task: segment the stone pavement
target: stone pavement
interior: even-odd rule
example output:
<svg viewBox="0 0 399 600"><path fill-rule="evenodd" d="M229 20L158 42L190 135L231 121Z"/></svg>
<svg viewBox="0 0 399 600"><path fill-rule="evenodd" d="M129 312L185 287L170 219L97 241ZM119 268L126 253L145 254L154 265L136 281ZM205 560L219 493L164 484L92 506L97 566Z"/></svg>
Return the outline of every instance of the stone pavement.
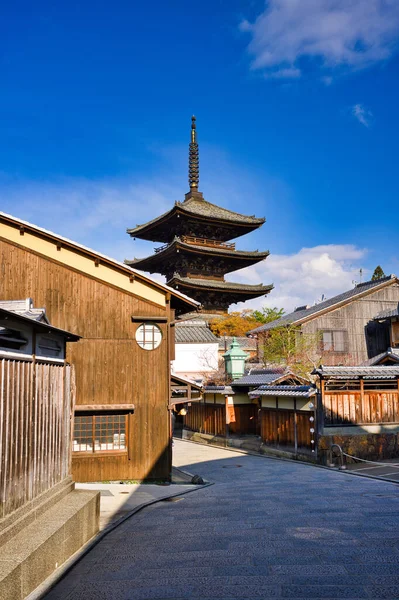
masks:
<svg viewBox="0 0 399 600"><path fill-rule="evenodd" d="M176 599L199 598L205 599L274 598L322 599L399 598L399 489L397 485L297 463L244 454L175 440L175 465L214 481L214 485L170 501L163 501L146 508L119 526L90 551L45 598L49 600L81 600Z"/></svg>

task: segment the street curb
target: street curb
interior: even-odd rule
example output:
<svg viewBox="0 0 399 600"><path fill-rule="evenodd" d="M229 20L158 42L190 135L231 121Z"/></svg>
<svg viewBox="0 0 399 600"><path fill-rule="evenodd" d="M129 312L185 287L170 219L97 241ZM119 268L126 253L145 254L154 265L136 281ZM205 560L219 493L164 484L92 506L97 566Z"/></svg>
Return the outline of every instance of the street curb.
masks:
<svg viewBox="0 0 399 600"><path fill-rule="evenodd" d="M242 450L237 448L220 446L213 444L212 445L185 439L178 439L183 442L207 447L216 448L227 451L242 454L249 455L261 458L286 462L294 464L299 464L314 468L314 467L332 472L366 478L393 484L395 485L399 485L399 481L376 476L363 474L353 471L347 470L343 470L322 465L299 460L294 460L282 457L267 455L248 450Z"/></svg>
<svg viewBox="0 0 399 600"><path fill-rule="evenodd" d="M55 572L51 575L24 599L27 600L40 600L56 586L81 559L85 556L103 539L120 525L145 508L152 505L174 497L185 495L214 485L213 482L207 482L203 484L194 486L193 489L186 490L167 495L162 498L151 500L136 507L131 511L109 525L103 530L97 534L73 555Z"/></svg>

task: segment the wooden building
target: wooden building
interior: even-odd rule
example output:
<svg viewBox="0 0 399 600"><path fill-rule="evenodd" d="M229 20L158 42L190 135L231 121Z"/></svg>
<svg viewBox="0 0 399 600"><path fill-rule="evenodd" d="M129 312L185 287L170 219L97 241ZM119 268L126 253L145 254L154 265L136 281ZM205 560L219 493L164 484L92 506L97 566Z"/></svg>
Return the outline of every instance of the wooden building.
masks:
<svg viewBox="0 0 399 600"><path fill-rule="evenodd" d="M206 201L198 190L199 180L199 159L195 117L193 117L189 150L189 179L190 189L183 202L176 202L170 211L146 223L127 230L132 237L165 244L155 249L155 253L149 257L126 261L130 265L141 270L165 275L170 286L183 291L200 302L205 313L216 315L227 312L229 305L261 296L270 292L272 285L250 285L230 282L225 280L225 274L254 264L268 257L269 251L243 251L235 249L235 244L228 241L257 229L264 223L265 219L239 214Z"/></svg>
<svg viewBox="0 0 399 600"><path fill-rule="evenodd" d="M177 291L156 282L126 265L48 231L0 212L0 253L2 273L1 301L32 296L38 305L46 308L46 313L52 323L59 328L79 332L82 341L67 349L67 359L76 366L76 407L72 471L75 481L89 481L169 478L171 469L169 402L170 396L170 362L173 358L174 340L173 329L174 315L196 309L199 304Z"/></svg>
<svg viewBox="0 0 399 600"><path fill-rule="evenodd" d="M0 579L0 598L20 600L25 598L63 563L97 533L99 525L99 493L92 491L76 491L71 476L71 430L75 395L74 368L65 361L65 342L77 342L80 337L50 325L43 310L34 309L30 298L26 300L3 303L0 307L0 554L1 558Z"/></svg>
<svg viewBox="0 0 399 600"><path fill-rule="evenodd" d="M254 369L248 374L234 381L229 385L206 385L203 390L203 399L189 407L184 423L184 435L189 439L196 433L228 439L240 436L258 436L264 445L289 450L295 453L315 450L315 439L311 434L312 424L310 418L314 419L314 400L318 390L308 381L283 368L268 369Z"/></svg>
<svg viewBox="0 0 399 600"><path fill-rule="evenodd" d="M394 274L378 280L365 282L357 285L352 289L312 306L303 306L273 322L261 326L248 333L258 337L258 347L261 355L263 345L267 343L268 332L278 327L287 326L293 326L299 328L302 334L309 334L317 340L318 347L314 350L319 357L319 361L326 365L357 365L381 352L379 344L372 341L378 334L376 327L371 332L369 324L380 311L391 311L397 309L399 298L399 280ZM369 336L365 334L369 329Z"/></svg>
<svg viewBox="0 0 399 600"><path fill-rule="evenodd" d="M319 376L321 392L318 409L319 447L320 451L325 453L334 444L339 444L345 452L363 459L372 460L399 457L399 364L350 367L321 366L313 372Z"/></svg>

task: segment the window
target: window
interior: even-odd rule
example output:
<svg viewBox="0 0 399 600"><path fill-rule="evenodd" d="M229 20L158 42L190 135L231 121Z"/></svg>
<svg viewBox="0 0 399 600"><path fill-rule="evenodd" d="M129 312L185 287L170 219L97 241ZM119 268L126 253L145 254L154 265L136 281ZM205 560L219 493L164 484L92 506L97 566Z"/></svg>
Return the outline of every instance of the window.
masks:
<svg viewBox="0 0 399 600"><path fill-rule="evenodd" d="M325 352L347 352L347 330L326 330L321 332L321 350Z"/></svg>
<svg viewBox="0 0 399 600"><path fill-rule="evenodd" d="M136 331L136 341L140 347L146 350L153 350L159 346L162 340L162 333L159 327L156 324L148 322L150 323L140 324Z"/></svg>
<svg viewBox="0 0 399 600"><path fill-rule="evenodd" d="M123 451L127 450L126 441L127 419L127 415L115 414L108 415L94 414L88 415L76 415L74 425L73 448L73 452L91 452L114 451Z"/></svg>

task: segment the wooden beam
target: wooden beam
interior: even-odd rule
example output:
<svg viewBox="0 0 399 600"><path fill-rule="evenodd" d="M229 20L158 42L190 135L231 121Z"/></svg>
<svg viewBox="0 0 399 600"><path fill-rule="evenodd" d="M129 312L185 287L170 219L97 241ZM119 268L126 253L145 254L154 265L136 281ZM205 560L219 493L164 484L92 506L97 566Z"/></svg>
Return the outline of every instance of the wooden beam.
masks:
<svg viewBox="0 0 399 600"><path fill-rule="evenodd" d="M168 317L166 316L152 316L144 315L146 316L136 315L132 315L131 319L133 323L134 322L159 322L164 323L168 322Z"/></svg>
<svg viewBox="0 0 399 600"><path fill-rule="evenodd" d="M96 405L75 405L75 412L86 411L94 412L97 411L134 411L136 405L132 404L108 404Z"/></svg>

